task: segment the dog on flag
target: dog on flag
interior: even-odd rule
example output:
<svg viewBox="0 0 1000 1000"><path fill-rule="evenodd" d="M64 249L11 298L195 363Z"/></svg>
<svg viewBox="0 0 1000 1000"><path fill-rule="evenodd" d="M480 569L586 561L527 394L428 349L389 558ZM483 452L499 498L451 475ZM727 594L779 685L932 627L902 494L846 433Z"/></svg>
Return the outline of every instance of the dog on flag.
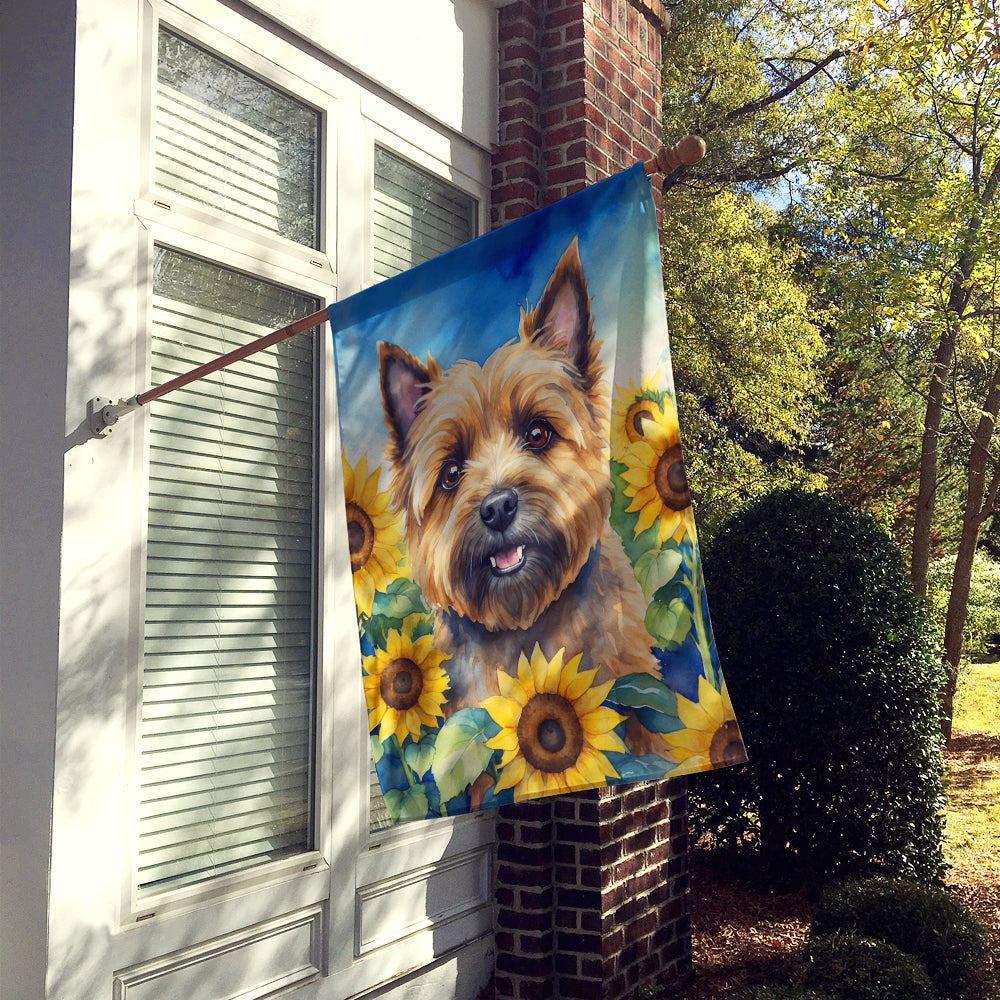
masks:
<svg viewBox="0 0 1000 1000"><path fill-rule="evenodd" d="M378 355L393 503L405 516L407 550L414 578L435 610L434 646L450 654L448 714L498 694L497 669L516 676L519 655L530 657L536 642L547 658L564 648L566 658L582 652L581 669L598 667L597 682L640 671L660 676L643 620L646 604L620 540L608 522L612 491L607 453L610 395L593 326L590 297L575 239L560 258L535 308L522 309L517 338L496 349L482 364L461 359L445 371L430 355L424 362L395 344L378 343ZM633 753L649 750L648 733L640 731L627 741ZM628 734L639 725L630 717Z"/></svg>

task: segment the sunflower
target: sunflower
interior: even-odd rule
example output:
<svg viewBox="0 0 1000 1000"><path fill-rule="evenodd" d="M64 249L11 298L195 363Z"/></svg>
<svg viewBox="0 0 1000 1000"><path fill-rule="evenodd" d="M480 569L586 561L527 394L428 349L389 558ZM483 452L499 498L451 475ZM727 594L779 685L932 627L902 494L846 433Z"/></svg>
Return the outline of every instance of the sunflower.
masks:
<svg viewBox="0 0 1000 1000"><path fill-rule="evenodd" d="M369 730L373 733L378 726L378 739L382 741L395 734L401 744L408 734L415 741L419 739L421 724L436 728L443 711L449 679L441 664L449 655L434 648L430 633L414 637L413 632L417 625L426 621L426 616L417 613L403 620L401 630L389 630L385 646L363 660L364 675L363 680L366 702L369 712Z"/></svg>
<svg viewBox="0 0 1000 1000"><path fill-rule="evenodd" d="M698 702L693 702L681 695L677 694L678 714L685 728L661 735L670 747L670 754L679 763L689 765L685 770L694 771L727 766L744 762L748 758L725 682L719 692L701 675L698 682Z"/></svg>
<svg viewBox="0 0 1000 1000"><path fill-rule="evenodd" d="M630 378L628 391L621 387L617 387L617 397L613 403L611 423L611 441L612 457L620 462L631 444L643 436L642 431L643 424L648 420L662 420L662 409L659 399L663 394L656 389L660 374L658 369L643 376L638 390Z"/></svg>
<svg viewBox="0 0 1000 1000"><path fill-rule="evenodd" d="M686 532L694 533L693 519L690 515L691 499L681 449L679 428L675 408L668 395L663 397L662 406L654 408L647 407L633 417L626 428L634 430L637 436L631 441L619 460L627 467L620 475L625 484L624 493L632 501L625 512L639 514L634 531L635 537L656 523L660 545L672 537L679 545Z"/></svg>
<svg viewBox="0 0 1000 1000"><path fill-rule="evenodd" d="M563 648L548 661L536 643L530 659L520 653L516 678L498 669L498 682L501 694L485 699L482 705L502 730L484 744L489 748L503 750L496 792L513 787L515 802L529 798L606 785L608 777L620 776L603 751L628 752L613 729L626 717L602 704L614 681L592 685L598 669L579 671L582 653L563 664Z"/></svg>
<svg viewBox="0 0 1000 1000"><path fill-rule="evenodd" d="M360 613L370 614L376 589L384 591L391 580L408 572L401 542L403 535L401 519L389 509L389 491L378 493L379 467L369 475L367 468L367 456L363 455L354 470L343 455L342 460L346 506L347 532L356 601Z"/></svg>

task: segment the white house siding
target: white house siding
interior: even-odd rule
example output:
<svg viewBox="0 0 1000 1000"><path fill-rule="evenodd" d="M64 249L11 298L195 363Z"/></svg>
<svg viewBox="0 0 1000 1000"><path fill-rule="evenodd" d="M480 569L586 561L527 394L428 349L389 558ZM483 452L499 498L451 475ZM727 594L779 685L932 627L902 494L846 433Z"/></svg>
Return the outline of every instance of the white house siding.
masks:
<svg viewBox="0 0 1000 1000"><path fill-rule="evenodd" d="M358 151L383 141L481 197L489 183L487 149L495 131L495 12L487 0L355 4L340 0L274 0L243 9L209 0L149 3L144 0L77 0L39 0L3 5L0 26L3 82L2 399L2 554L0 790L2 993L22 1000L207 1000L272 996L301 983L297 996L331 1000L368 993L414 997L473 997L491 970L489 820L484 818L371 840L363 812L367 774L357 700L330 697L319 735L336 756L338 773L356 777L358 796L320 795L317 851L215 892L174 895L164 907L137 903L130 891L134 828L137 674L140 655L144 417L127 414L102 441L88 434L86 402L94 396L124 397L145 388L150 233L171 240L171 210L150 202L142 140L152 18L159 16L221 39L227 56L250 50L321 95L330 113L331 141ZM334 205L326 224L338 233L304 291L322 298L347 295L372 280L363 254L366 220ZM334 572L328 569L322 600L326 677L339 669L333 659L356 644ZM324 179L341 206L363 200L365 157L333 153L336 169ZM278 247L262 265L275 280L293 280L293 255ZM224 261L235 268L252 251L233 238ZM327 755L321 763L319 784L329 787L335 774ZM325 499L328 537L337 501L332 488ZM332 469L336 451L328 433L326 460ZM331 538L328 551L343 556L342 544Z"/></svg>

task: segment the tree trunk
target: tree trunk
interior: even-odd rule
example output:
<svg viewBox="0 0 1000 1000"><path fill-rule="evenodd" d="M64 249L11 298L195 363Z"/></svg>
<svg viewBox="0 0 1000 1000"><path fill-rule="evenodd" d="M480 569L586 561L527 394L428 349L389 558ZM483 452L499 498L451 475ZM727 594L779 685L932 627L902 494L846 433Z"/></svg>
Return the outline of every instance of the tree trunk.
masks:
<svg viewBox="0 0 1000 1000"><path fill-rule="evenodd" d="M966 497L961 534L949 598L944 637L944 663L946 671L945 685L941 695L942 709L941 729L946 740L951 738L954 704L974 559L982 523L992 514L1000 481L1000 467L990 456L989 449L1000 404L1000 373L994 373L984 405L984 409L974 435L969 461ZM991 481L987 479L992 464L994 469Z"/></svg>
<svg viewBox="0 0 1000 1000"><path fill-rule="evenodd" d="M910 578L915 591L922 597L926 596L927 578L930 554L930 544L937 480L937 455L944 396L944 379L953 361L957 332L970 298L969 281L972 271L975 244L987 209L992 205L1000 187L1000 158L994 164L986 183L980 191L976 183L978 205L968 221L964 235L962 252L957 262L956 272L950 288L946 314L947 328L937 349L931 374L921 446L920 475L911 550ZM977 178L981 152L974 159L974 173Z"/></svg>
<svg viewBox="0 0 1000 1000"><path fill-rule="evenodd" d="M944 400L944 378L952 363L955 347L955 328L950 322L936 350L930 380L921 443L918 490L912 539L910 577L915 592L922 598L926 596L927 578L930 556L930 545L937 481L937 463L938 445Z"/></svg>

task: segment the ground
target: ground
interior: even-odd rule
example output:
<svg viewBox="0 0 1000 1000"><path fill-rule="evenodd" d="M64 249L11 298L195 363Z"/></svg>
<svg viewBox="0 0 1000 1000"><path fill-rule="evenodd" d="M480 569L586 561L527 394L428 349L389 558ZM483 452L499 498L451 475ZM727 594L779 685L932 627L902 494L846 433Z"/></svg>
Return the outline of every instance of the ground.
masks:
<svg viewBox="0 0 1000 1000"><path fill-rule="evenodd" d="M677 1000L725 1000L744 987L772 981L788 954L807 939L812 909L808 891L775 893L749 887L727 872L712 851L695 850L690 853L693 972L680 984L675 984L662 996ZM948 774L948 840L946 851L950 867L945 883L983 920L991 936L991 951L969 992L977 1000L1000 1000L1000 773L1000 735L969 732L957 728L945 751Z"/></svg>

